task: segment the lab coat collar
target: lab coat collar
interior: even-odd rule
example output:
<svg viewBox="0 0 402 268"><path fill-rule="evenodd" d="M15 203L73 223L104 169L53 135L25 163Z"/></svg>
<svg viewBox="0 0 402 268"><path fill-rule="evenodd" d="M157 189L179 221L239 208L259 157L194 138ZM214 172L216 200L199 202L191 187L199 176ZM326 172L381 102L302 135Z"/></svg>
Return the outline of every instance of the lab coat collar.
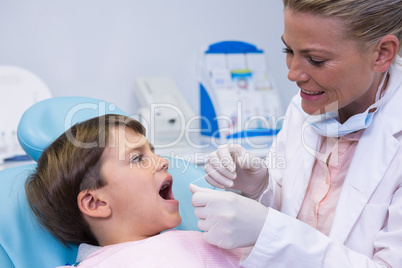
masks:
<svg viewBox="0 0 402 268"><path fill-rule="evenodd" d="M358 144L342 189L337 205L331 231L329 236L343 244L350 232L365 206L368 202L373 193L383 178L400 146L400 142L393 136L402 131L402 125L400 105L400 101L402 98L402 65L394 65L390 72L390 79L388 83L390 88L399 88L393 94L392 98L384 105L376 116L371 126L365 130Z"/></svg>
<svg viewBox="0 0 402 268"><path fill-rule="evenodd" d="M371 196L384 176L394 156L398 150L400 145L398 141L389 133L385 123L382 119L372 123L372 126L365 130L360 140L351 164L340 195L337 205L331 231L329 236L341 243L345 243L344 242ZM303 146L308 145L304 153L303 158L305 171L304 176L306 181L304 184L304 188L300 188L300 195L303 195L302 200L307 189L315 160L314 152L312 144L317 144L317 148L321 148L322 139L313 128L306 128L303 136L304 142ZM365 164L361 164L363 160Z"/></svg>
<svg viewBox="0 0 402 268"><path fill-rule="evenodd" d="M398 56L395 62L391 67L389 71L389 75L390 75L387 88L398 89L393 95L389 101L382 108L382 113L387 115L383 119L386 123L386 127L391 134L396 134L402 130L402 125L400 105L400 101L402 98L402 58ZM387 94L386 90L384 94Z"/></svg>
<svg viewBox="0 0 402 268"><path fill-rule="evenodd" d="M304 121L303 128L302 141L302 145L304 148L304 157L303 155L304 165L305 171L304 176L308 178L308 182L312 174L312 168L315 162L316 158L317 151L321 147L322 139L322 138L315 130L307 121ZM308 183L305 186L306 189L308 185Z"/></svg>
<svg viewBox="0 0 402 268"><path fill-rule="evenodd" d="M311 176L313 164L314 164L316 157L317 150L321 147L321 137L313 127L305 120L303 120L302 129L301 140L303 148L303 154L304 174L304 178L307 183ZM297 107L302 100L301 99L300 95L295 95L292 101L291 105ZM300 113L303 118L305 117ZM295 109L300 112L297 108Z"/></svg>
<svg viewBox="0 0 402 268"><path fill-rule="evenodd" d="M381 119L380 120L365 130L358 144L342 189L337 205L331 231L329 236L341 243L345 241L350 232L365 206L368 202L373 193L383 178L394 157L400 146L399 142L385 131L386 127Z"/></svg>

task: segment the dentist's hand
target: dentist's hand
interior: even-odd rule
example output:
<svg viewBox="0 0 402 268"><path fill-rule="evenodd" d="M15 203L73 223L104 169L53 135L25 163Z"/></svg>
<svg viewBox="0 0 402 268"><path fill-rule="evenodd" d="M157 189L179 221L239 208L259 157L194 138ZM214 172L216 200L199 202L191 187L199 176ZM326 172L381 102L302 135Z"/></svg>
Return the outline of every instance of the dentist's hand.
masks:
<svg viewBox="0 0 402 268"><path fill-rule="evenodd" d="M207 163L204 168L207 174L205 178L208 183L217 188L229 188L242 191L244 195L256 200L268 185L268 168L265 162L260 158L251 154L251 153L241 146L234 144L227 145L221 146L214 152L209 155L207 159Z"/></svg>
<svg viewBox="0 0 402 268"><path fill-rule="evenodd" d="M260 203L256 201L232 192L226 192L203 188L190 184L190 189L193 194L192 200L192 204L195 208L195 215L199 218L198 227L204 231L203 238L209 243L225 249L231 249L241 247L253 246L256 242L265 222L269 209Z"/></svg>

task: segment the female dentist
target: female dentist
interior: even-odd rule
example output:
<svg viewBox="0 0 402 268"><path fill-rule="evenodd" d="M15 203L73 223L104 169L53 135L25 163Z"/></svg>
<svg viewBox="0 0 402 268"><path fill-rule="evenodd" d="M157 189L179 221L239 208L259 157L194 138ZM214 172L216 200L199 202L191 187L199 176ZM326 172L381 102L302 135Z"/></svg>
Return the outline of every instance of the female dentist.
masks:
<svg viewBox="0 0 402 268"><path fill-rule="evenodd" d="M289 69L288 78L300 87L300 93L293 98L287 110L283 126L266 160L254 157L242 147L233 145L221 147L209 156L205 169L208 175L206 179L212 185L230 190L242 191L242 196L228 191L215 191L191 185L190 189L194 194L192 200L200 229L204 230L204 239L208 242L223 248L231 248L252 246L240 265L244 267L402 267L402 61L398 54L401 50L402 26L402 0L284 0L284 32L282 38L285 46L286 62ZM280 162L285 165L275 166L269 164Z"/></svg>

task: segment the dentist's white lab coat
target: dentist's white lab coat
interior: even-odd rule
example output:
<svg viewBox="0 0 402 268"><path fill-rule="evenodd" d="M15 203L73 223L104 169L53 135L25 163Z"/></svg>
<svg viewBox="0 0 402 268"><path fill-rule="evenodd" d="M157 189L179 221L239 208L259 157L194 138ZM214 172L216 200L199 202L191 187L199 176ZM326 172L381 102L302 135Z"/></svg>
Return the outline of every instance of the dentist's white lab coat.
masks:
<svg viewBox="0 0 402 268"><path fill-rule="evenodd" d="M278 167L270 167L270 182L268 188L260 198L260 202L271 208L260 236L251 252L242 264L245 267L343 267L402 267L402 93L402 66L394 63L390 70L390 78L387 89L398 88L391 99L374 115L373 122L364 132L358 144L339 198L330 234L326 236L308 225L296 219L304 198L315 160L314 152L320 148L321 137L305 122L303 117L293 104L289 106L282 131L268 156L276 157L275 161L268 161ZM281 158L285 159L285 169L282 165ZM292 101L300 101L300 97L296 96Z"/></svg>

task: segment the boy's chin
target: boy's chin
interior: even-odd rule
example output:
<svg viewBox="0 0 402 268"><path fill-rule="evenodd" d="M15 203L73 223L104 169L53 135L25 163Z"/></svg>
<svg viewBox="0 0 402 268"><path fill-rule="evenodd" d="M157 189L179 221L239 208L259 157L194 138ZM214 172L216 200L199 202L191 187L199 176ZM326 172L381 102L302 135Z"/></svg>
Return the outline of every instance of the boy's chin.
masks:
<svg viewBox="0 0 402 268"><path fill-rule="evenodd" d="M174 219L172 219L172 220L166 229L167 230L172 229L178 226L179 226L182 221L182 219L180 215L179 215Z"/></svg>
<svg viewBox="0 0 402 268"><path fill-rule="evenodd" d="M180 225L182 221L182 219L180 215L179 214L174 225L172 228L174 228Z"/></svg>

